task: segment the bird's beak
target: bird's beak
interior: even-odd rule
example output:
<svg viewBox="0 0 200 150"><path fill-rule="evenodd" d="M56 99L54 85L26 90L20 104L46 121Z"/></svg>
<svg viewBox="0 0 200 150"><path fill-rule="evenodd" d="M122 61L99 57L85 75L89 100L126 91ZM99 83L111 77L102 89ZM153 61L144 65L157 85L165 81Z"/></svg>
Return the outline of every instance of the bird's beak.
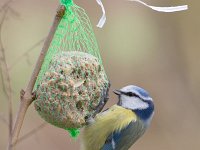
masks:
<svg viewBox="0 0 200 150"><path fill-rule="evenodd" d="M114 90L113 92L117 95L121 95L121 91L119 90Z"/></svg>
<svg viewBox="0 0 200 150"><path fill-rule="evenodd" d="M121 93L121 91L119 90L114 90L113 92L117 95L119 96L119 100L117 104L120 106L122 105L122 102L120 97Z"/></svg>

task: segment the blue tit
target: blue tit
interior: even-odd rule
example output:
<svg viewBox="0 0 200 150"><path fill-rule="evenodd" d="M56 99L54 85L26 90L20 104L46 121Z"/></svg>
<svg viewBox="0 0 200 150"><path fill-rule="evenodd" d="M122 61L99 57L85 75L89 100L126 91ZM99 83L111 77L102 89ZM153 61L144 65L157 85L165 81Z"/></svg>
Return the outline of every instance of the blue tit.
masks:
<svg viewBox="0 0 200 150"><path fill-rule="evenodd" d="M137 86L129 85L119 90L115 90L114 93L118 95L119 99L118 103L114 105L105 111L100 113L95 116L95 118L89 119L88 124L83 130L82 139L82 149L85 150L128 150L144 133L149 126L153 116L154 112L154 107L153 100L145 90Z"/></svg>

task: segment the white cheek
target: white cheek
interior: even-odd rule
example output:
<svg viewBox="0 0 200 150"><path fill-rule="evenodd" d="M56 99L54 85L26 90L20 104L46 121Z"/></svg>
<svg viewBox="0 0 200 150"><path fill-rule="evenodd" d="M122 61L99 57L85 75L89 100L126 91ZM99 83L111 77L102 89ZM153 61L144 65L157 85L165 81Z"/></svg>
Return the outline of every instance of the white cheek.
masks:
<svg viewBox="0 0 200 150"><path fill-rule="evenodd" d="M122 106L125 108L128 108L133 110L138 109L143 110L141 109L145 109L149 107L148 103L143 102L143 101L138 98L134 97L130 97L123 95L122 95L120 99L121 99Z"/></svg>

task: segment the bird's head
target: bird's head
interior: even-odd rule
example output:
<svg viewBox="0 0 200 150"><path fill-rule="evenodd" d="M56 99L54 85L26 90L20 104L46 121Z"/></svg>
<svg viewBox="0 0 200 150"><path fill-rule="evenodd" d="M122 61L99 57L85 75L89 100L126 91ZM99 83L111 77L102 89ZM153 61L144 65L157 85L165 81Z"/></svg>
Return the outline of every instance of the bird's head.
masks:
<svg viewBox="0 0 200 150"><path fill-rule="evenodd" d="M154 108L153 99L149 96L148 92L141 88L137 86L131 85L123 87L119 90L115 90L114 93L119 96L119 100L118 105L119 105L127 109L130 109L138 113L143 120L147 119L153 114Z"/></svg>

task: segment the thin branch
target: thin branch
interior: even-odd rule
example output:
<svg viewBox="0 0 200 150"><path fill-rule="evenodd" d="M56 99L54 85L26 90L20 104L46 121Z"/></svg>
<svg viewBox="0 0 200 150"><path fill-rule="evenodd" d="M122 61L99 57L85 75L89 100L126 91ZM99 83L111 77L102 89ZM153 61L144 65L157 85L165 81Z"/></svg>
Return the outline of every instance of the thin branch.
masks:
<svg viewBox="0 0 200 150"><path fill-rule="evenodd" d="M12 133L12 137L10 141L9 139L8 145L8 149L13 146L17 143L18 138L23 122L26 112L31 103L34 101L34 95L32 91L33 91L34 85L40 70L45 56L47 52L54 35L58 25L60 22L63 16L65 11L65 7L63 6L59 6L57 13L54 19L53 24L51 28L48 36L45 41L44 45L39 56L32 74L29 82L27 86L25 91L22 90L21 93L21 99L19 109L17 114L14 126Z"/></svg>
<svg viewBox="0 0 200 150"><path fill-rule="evenodd" d="M39 131L45 127L46 127L47 123L45 122L43 123L37 127L26 134L19 138L16 144L18 144L26 139L30 137L34 134Z"/></svg>
<svg viewBox="0 0 200 150"><path fill-rule="evenodd" d="M11 7L10 8L10 4L15 0L8 0L8 1L4 3L4 4L0 9L0 13L6 10L9 10L11 13L13 15L18 18L19 18L20 14Z"/></svg>
<svg viewBox="0 0 200 150"><path fill-rule="evenodd" d="M16 18L20 18L20 14L12 8L9 6L8 8L12 15L16 17Z"/></svg>
<svg viewBox="0 0 200 150"><path fill-rule="evenodd" d="M1 113L0 115L0 122L1 120L4 124L8 125L8 121L6 119Z"/></svg>
<svg viewBox="0 0 200 150"><path fill-rule="evenodd" d="M3 46L2 37L2 29L7 13L9 8L8 8L4 11L2 19L0 23L0 64L1 74L3 81L2 79L4 93L5 93L8 103L8 118L9 134L9 141L11 138L12 131L13 119L12 102L12 90L10 77L8 69L8 67L5 55L5 51ZM12 148L8 149L10 150Z"/></svg>
<svg viewBox="0 0 200 150"><path fill-rule="evenodd" d="M5 81L4 78L5 80L5 67L6 69L5 65L6 67L5 62L6 64L5 59L5 51L3 47L2 36L2 27L6 17L6 15L8 11L8 9L7 9L3 12L3 16L0 22L0 66L2 79L3 85L3 90L6 96L8 97L9 94L8 93Z"/></svg>
<svg viewBox="0 0 200 150"><path fill-rule="evenodd" d="M9 7L9 4L14 0L8 0L8 1L4 3L4 4L0 9L0 13Z"/></svg>
<svg viewBox="0 0 200 150"><path fill-rule="evenodd" d="M40 40L28 49L20 56L19 56L9 68L9 72L12 68L13 70L13 67L17 65L21 60L23 60L24 57L28 56L30 52L31 52L38 46L44 42L45 38L44 38Z"/></svg>

